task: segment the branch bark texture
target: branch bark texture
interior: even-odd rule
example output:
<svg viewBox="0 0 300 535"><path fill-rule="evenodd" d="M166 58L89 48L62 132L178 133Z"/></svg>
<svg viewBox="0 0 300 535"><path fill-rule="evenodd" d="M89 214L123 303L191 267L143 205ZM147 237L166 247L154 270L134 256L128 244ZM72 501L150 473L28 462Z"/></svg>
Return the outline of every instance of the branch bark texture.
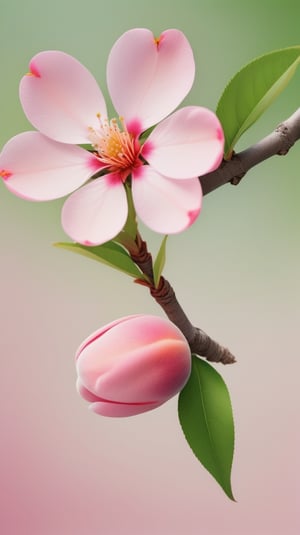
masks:
<svg viewBox="0 0 300 535"><path fill-rule="evenodd" d="M223 347L211 338L202 330L191 323L177 299L174 290L168 281L163 277L160 278L158 287L155 287L153 277L153 268L152 257L147 249L147 245L138 234L136 242L139 250L139 253L131 253L131 257L134 261L148 278L150 282L148 283L144 281L136 280L136 282L148 287L151 295L162 308L167 316L183 333L189 344L191 352L203 357L212 362L220 362L224 364L230 364L235 362L235 358L228 349Z"/></svg>
<svg viewBox="0 0 300 535"><path fill-rule="evenodd" d="M205 195L225 184L229 182L236 186L249 170L263 161L275 155L286 155L295 142L300 139L300 108L286 120L277 126L277 128L270 134L262 139L254 145L239 153L233 155L232 159L227 161L223 161L220 167L216 170L200 177L203 193Z"/></svg>

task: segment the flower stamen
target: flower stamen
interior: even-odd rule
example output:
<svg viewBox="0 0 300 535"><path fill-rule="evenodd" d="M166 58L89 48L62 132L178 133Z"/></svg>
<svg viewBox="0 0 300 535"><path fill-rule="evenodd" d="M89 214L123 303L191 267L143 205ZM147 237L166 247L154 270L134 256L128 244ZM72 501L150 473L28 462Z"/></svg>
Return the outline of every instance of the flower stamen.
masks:
<svg viewBox="0 0 300 535"><path fill-rule="evenodd" d="M96 114L99 120L99 129L89 127L89 138L102 164L111 172L121 172L124 180L127 178L133 168L142 164L139 159L140 149L140 145L136 138L128 131L123 117L119 117L119 121L115 118L109 120L106 118L102 119L100 114Z"/></svg>

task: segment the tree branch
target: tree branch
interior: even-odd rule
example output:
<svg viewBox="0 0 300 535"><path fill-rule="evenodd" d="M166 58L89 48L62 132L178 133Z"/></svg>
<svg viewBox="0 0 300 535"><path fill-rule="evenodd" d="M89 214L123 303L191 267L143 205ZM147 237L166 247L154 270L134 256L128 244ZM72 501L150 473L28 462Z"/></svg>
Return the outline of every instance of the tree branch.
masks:
<svg viewBox="0 0 300 535"><path fill-rule="evenodd" d="M228 349L222 346L208 336L204 331L192 325L178 301L173 289L167 280L162 276L156 289L153 279L153 266L151 254L147 251L147 245L138 234L136 240L137 250L130 252L131 257L149 279L150 283L140 280L134 281L148 287L152 296L163 309L168 317L182 332L188 341L191 351L213 362L221 362L225 364L235 363L235 358ZM300 108L270 134L251 147L237 154L233 154L231 160L223 161L218 169L199 178L204 195L229 182L236 186L244 176L251 168L274 155L285 155L300 137Z"/></svg>
<svg viewBox="0 0 300 535"><path fill-rule="evenodd" d="M202 330L192 325L179 303L173 289L167 280L162 277L161 276L158 288L150 287L150 292L152 296L163 309L170 320L179 328L186 338L189 344L192 353L195 353L203 357L212 362L220 362L224 364L231 364L237 361L228 349L222 346L212 339Z"/></svg>
<svg viewBox="0 0 300 535"><path fill-rule="evenodd" d="M213 362L220 362L224 364L229 364L234 363L236 359L227 348L225 348L212 339L202 330L192 325L178 301L174 291L170 284L164 277L160 277L159 286L155 288L153 277L153 267L151 254L147 251L147 245L138 234L136 239L136 243L138 247L138 252L130 252L131 257L149 279L150 283L137 279L135 282L145 286L149 289L151 295L162 308L170 320L181 330L188 342L192 352Z"/></svg>
<svg viewBox="0 0 300 535"><path fill-rule="evenodd" d="M233 185L237 185L240 181L251 168L265 160L275 155L286 155L295 142L300 139L300 108L283 122L270 134L262 139L256 144L241 152L233 155L232 159L227 161L223 160L222 164L218 169L199 178L202 186L203 194L205 195L230 181Z"/></svg>

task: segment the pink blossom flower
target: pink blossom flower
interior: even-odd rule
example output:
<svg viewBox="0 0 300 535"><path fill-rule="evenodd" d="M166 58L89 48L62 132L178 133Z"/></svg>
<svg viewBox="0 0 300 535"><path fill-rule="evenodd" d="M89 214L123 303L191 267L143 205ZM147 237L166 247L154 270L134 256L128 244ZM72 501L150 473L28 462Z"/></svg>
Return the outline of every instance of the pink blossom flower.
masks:
<svg viewBox="0 0 300 535"><path fill-rule="evenodd" d="M82 397L90 403L90 409L100 415L117 417L134 415L151 410L159 406L176 394L183 388L190 374L191 368L191 355L187 341L179 329L168 320L149 315L135 315L119 319L101 328L84 341L77 351L76 362L78 377L77 388Z"/></svg>
<svg viewBox="0 0 300 535"><path fill-rule="evenodd" d="M63 205L62 224L67 234L76 241L90 245L101 244L115 237L123 228L128 212L125 184L130 184L136 213L146 225L155 231L166 234L180 232L192 224L200 213L202 195L198 177L217 168L222 160L224 139L221 125L213 112L199 106L188 106L173 112L190 90L194 80L195 68L192 50L185 36L176 29L164 31L157 40L148 29L133 29L122 35L114 45L109 55L107 67L107 80L109 92L119 118L109 120L103 95L94 78L84 66L71 56L59 51L45 51L36 55L30 62L30 72L22 78L20 85L20 99L27 118L38 131L21 133L10 140L4 147L0 156L0 174L9 190L15 194L29 200L42 201L58 198L73 192ZM157 125L146 140L142 141L141 134L153 125ZM92 144L93 152L83 149L80 144ZM77 189L95 175L94 179Z"/></svg>

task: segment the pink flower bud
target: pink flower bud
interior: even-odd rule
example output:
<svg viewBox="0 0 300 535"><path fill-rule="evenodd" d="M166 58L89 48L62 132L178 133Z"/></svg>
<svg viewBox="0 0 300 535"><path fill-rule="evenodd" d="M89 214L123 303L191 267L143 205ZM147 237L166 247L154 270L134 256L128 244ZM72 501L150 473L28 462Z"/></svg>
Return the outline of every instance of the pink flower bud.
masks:
<svg viewBox="0 0 300 535"><path fill-rule="evenodd" d="M179 329L167 319L149 315L135 315L121 318L103 327L94 333L83 342L79 348L76 355L78 378L77 387L79 392L84 399L90 402L90 409L100 415L116 417L135 415L156 408L176 394L183 388L190 374L191 366L191 355L189 346L185 338Z"/></svg>

